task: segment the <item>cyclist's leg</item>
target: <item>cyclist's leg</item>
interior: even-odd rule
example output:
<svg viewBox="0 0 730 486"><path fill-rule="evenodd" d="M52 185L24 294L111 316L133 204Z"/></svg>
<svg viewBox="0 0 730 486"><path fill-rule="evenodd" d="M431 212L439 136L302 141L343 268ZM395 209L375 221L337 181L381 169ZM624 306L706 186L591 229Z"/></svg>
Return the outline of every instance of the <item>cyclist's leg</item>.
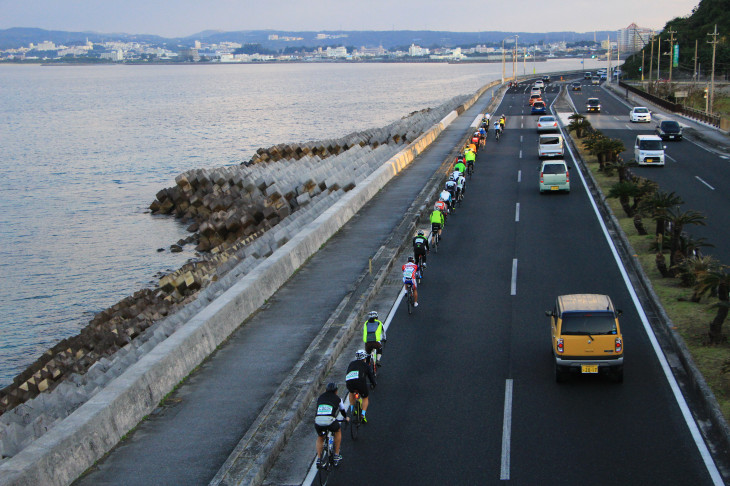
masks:
<svg viewBox="0 0 730 486"><path fill-rule="evenodd" d="M418 304L418 297L417 286L415 280L412 282L412 286L414 298L414 306L417 306Z"/></svg>
<svg viewBox="0 0 730 486"><path fill-rule="evenodd" d="M337 430L333 433L334 437L334 441L335 455L339 455L340 453L340 449L342 437L342 432L338 422L334 423L337 424Z"/></svg>
<svg viewBox="0 0 730 486"><path fill-rule="evenodd" d="M326 433L320 426L314 425L317 432L316 449L318 459L321 458L324 444L324 440Z"/></svg>

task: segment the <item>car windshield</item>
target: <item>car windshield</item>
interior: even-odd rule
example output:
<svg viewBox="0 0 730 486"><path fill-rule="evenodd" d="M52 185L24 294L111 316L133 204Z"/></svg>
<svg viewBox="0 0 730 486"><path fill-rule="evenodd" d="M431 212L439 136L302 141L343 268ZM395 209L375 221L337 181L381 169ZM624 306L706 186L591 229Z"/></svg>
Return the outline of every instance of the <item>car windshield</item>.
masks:
<svg viewBox="0 0 730 486"><path fill-rule="evenodd" d="M609 312L565 312L562 317L562 322L561 333L567 335L588 335L617 334L616 322L613 313Z"/></svg>
<svg viewBox="0 0 730 486"><path fill-rule="evenodd" d="M560 137L556 136L551 136L547 137L540 137L539 141L540 145L559 144L560 142Z"/></svg>
<svg viewBox="0 0 730 486"><path fill-rule="evenodd" d="M542 169L543 174L562 174L566 173L566 167L564 164L554 163L549 164L545 164Z"/></svg>
<svg viewBox="0 0 730 486"><path fill-rule="evenodd" d="M661 123L661 127L663 130L670 131L678 131L679 129L679 125L677 122L673 121L665 121Z"/></svg>
<svg viewBox="0 0 730 486"><path fill-rule="evenodd" d="M634 108L634 113L639 113L644 114L649 112L650 111L646 108Z"/></svg>
<svg viewBox="0 0 730 486"><path fill-rule="evenodd" d="M544 103L540 102L535 102L533 106L533 109L544 109L545 106Z"/></svg>
<svg viewBox="0 0 730 486"><path fill-rule="evenodd" d="M587 104L593 106L595 106L599 104L599 100L597 99L589 99L588 101L587 99Z"/></svg>
<svg viewBox="0 0 730 486"><path fill-rule="evenodd" d="M663 150L662 142L659 140L641 140L639 143L639 148L642 150Z"/></svg>
<svg viewBox="0 0 730 486"><path fill-rule="evenodd" d="M555 118L551 116L543 116L545 117L540 117L538 121L542 123L551 122L555 122Z"/></svg>

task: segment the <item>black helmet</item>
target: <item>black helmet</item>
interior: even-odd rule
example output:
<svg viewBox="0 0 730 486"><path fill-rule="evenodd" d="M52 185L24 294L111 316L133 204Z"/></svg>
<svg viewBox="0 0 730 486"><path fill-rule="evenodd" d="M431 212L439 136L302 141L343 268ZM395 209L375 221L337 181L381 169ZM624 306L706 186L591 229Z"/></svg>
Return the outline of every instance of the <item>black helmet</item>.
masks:
<svg viewBox="0 0 730 486"><path fill-rule="evenodd" d="M327 392L337 392L338 388L338 387L337 383L333 382L331 382L327 384L326 389Z"/></svg>
<svg viewBox="0 0 730 486"><path fill-rule="evenodd" d="M409 256L407 261L412 263L413 261L414 263L414 257L410 256Z"/></svg>

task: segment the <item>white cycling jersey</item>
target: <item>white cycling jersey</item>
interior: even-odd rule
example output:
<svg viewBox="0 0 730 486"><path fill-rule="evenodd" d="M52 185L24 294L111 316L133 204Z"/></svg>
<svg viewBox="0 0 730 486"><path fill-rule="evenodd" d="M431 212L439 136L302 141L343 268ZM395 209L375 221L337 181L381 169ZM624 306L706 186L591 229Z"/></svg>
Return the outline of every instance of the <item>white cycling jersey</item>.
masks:
<svg viewBox="0 0 730 486"><path fill-rule="evenodd" d="M456 182L457 183L457 187L463 189L466 180L464 176L459 176L459 177Z"/></svg>
<svg viewBox="0 0 730 486"><path fill-rule="evenodd" d="M459 170L455 170L452 175L453 179L457 181L457 186L458 184L458 179L462 174Z"/></svg>
<svg viewBox="0 0 730 486"><path fill-rule="evenodd" d="M498 121L494 123L494 127L495 131L500 130L501 130L501 125Z"/></svg>
<svg viewBox="0 0 730 486"><path fill-rule="evenodd" d="M444 201L448 203L451 199L451 194L447 191L445 190L441 192L440 196L440 200Z"/></svg>

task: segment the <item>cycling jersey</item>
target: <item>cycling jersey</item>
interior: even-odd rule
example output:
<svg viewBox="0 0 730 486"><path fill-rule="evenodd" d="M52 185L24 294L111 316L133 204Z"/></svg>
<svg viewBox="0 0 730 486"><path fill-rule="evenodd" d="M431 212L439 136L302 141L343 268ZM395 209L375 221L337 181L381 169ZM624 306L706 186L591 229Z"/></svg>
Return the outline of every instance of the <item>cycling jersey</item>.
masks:
<svg viewBox="0 0 730 486"><path fill-rule="evenodd" d="M458 188L463 189L466 180L464 176L463 175L459 177L456 182Z"/></svg>
<svg viewBox="0 0 730 486"><path fill-rule="evenodd" d="M501 125L499 121L498 121L494 123L494 127L495 131L501 130Z"/></svg>
<svg viewBox="0 0 730 486"><path fill-rule="evenodd" d="M387 339L383 325L381 321L377 319L372 320L368 319L364 324L363 331L363 341L364 343L376 341L379 342L383 340Z"/></svg>
<svg viewBox="0 0 730 486"><path fill-rule="evenodd" d="M462 162L458 162L454 167L454 171L459 171L457 172L461 173L465 172L466 168L465 164Z"/></svg>
<svg viewBox="0 0 730 486"><path fill-rule="evenodd" d="M440 195L440 199L448 204L450 202L451 198L451 194L447 190L443 190Z"/></svg>
<svg viewBox="0 0 730 486"><path fill-rule="evenodd" d="M442 215L446 213L448 209L446 203L440 200L436 202L434 206ZM430 221L433 222L435 221Z"/></svg>
<svg viewBox="0 0 730 486"><path fill-rule="evenodd" d="M473 152L475 154L477 150L477 148L475 144L473 143L468 145L472 153ZM466 159L466 155L465 153L465 157Z"/></svg>
<svg viewBox="0 0 730 486"><path fill-rule="evenodd" d="M431 213L430 218L430 222L433 224L438 224L443 225L444 223L444 215L442 211L438 210L435 210Z"/></svg>
<svg viewBox="0 0 730 486"><path fill-rule="evenodd" d="M416 278L418 270L418 265L412 262L408 262L402 266L403 278L403 284L411 283L415 289L417 287L417 283Z"/></svg>
<svg viewBox="0 0 730 486"><path fill-rule="evenodd" d="M482 137L486 135L486 131L484 127L480 127L479 132L480 136L482 136Z"/></svg>
<svg viewBox="0 0 730 486"><path fill-rule="evenodd" d="M456 186L456 182L453 180L447 180L445 184L445 189L450 192L454 192L452 191L455 190Z"/></svg>
<svg viewBox="0 0 730 486"><path fill-rule="evenodd" d="M465 156L465 159L467 162L471 162L475 161L476 157L476 155L475 153L470 151L471 152L467 152Z"/></svg>
<svg viewBox="0 0 730 486"><path fill-rule="evenodd" d="M354 360L349 365L346 374L346 388L352 393L359 392L362 398L368 398L368 393L367 381L368 379L373 386L377 384L371 367L366 364L364 360Z"/></svg>
<svg viewBox="0 0 730 486"><path fill-rule="evenodd" d="M424 236L417 235L413 239L413 246L414 254L425 254L425 252L429 251L428 239Z"/></svg>
<svg viewBox="0 0 730 486"><path fill-rule="evenodd" d="M315 426L319 426L326 430L327 427L335 423L337 419L343 420L346 414L346 409L344 404L336 392L326 392L319 396L317 401L315 421ZM316 427L318 433L320 433L320 429ZM333 432L339 430L338 426Z"/></svg>

